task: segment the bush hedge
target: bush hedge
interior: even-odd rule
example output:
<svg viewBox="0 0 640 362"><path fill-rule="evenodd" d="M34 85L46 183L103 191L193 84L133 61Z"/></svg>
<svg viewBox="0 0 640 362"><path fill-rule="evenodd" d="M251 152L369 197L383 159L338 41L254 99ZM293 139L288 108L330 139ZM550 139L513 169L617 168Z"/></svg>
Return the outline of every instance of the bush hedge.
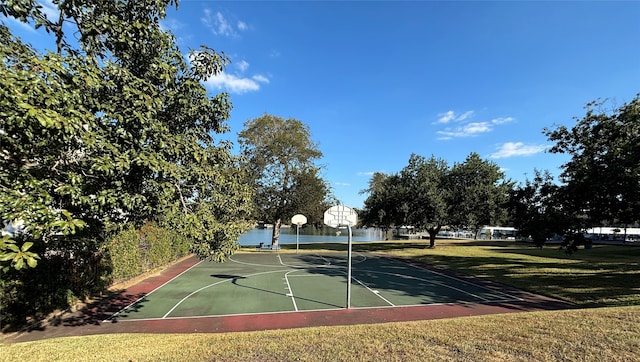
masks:
<svg viewBox="0 0 640 362"><path fill-rule="evenodd" d="M163 266L190 253L190 244L188 239L174 231L162 228L150 222L137 229L130 225L102 243L96 238L64 237L51 241L45 248L36 251L41 257L35 269L27 268L19 270L11 269L0 273L0 331L15 330L41 319L56 310L64 310L80 300L103 293L111 284L128 280L155 268Z"/></svg>
<svg viewBox="0 0 640 362"><path fill-rule="evenodd" d="M108 249L112 271L111 276L114 282L121 282L142 274L155 268L163 266L189 253L189 242L187 238L174 231L160 227L154 223L148 222L137 230L131 226L117 234L110 241Z"/></svg>

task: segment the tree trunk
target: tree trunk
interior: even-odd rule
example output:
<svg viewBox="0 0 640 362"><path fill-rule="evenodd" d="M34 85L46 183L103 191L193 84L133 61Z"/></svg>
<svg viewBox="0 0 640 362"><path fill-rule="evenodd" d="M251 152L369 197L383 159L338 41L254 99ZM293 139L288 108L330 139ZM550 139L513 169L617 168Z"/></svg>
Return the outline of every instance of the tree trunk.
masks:
<svg viewBox="0 0 640 362"><path fill-rule="evenodd" d="M427 230L429 234L429 239L430 243L429 248L435 248L435 245L436 241L435 241L437 233L440 231L441 227L442 226L436 226L438 227L426 229Z"/></svg>
<svg viewBox="0 0 640 362"><path fill-rule="evenodd" d="M429 248L435 248L435 240L437 232L436 230L430 229L429 231L428 229L429 235L429 241L430 243Z"/></svg>
<svg viewBox="0 0 640 362"><path fill-rule="evenodd" d="M282 225L282 221L279 217L274 223L273 225L272 240L272 246L278 245L280 233L281 223Z"/></svg>

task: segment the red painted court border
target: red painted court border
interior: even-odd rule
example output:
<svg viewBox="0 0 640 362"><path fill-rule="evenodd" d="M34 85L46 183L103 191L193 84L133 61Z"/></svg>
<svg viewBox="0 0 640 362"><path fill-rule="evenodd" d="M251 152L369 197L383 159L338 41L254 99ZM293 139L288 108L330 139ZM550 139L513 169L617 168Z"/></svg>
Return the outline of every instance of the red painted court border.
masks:
<svg viewBox="0 0 640 362"><path fill-rule="evenodd" d="M172 265L157 275L146 279L128 288L120 293L90 305L77 312L68 313L45 325L29 331L3 336L7 343L15 343L43 339L73 336L120 333L216 333L284 329L320 326L330 326L428 320L503 313L566 309L574 307L572 304L508 287L448 272L447 274L513 295L521 300L514 301L483 303L443 304L417 306L294 312L223 316L179 318L170 318L158 320L135 320L123 322L113 321L104 321L122 309L156 289L195 265L201 260L193 256ZM444 272L442 270L412 263L413 265Z"/></svg>

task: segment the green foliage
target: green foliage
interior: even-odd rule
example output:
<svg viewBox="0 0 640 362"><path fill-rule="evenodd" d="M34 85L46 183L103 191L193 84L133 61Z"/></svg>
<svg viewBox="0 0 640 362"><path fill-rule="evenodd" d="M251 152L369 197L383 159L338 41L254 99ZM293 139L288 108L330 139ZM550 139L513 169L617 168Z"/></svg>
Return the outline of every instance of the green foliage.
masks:
<svg viewBox="0 0 640 362"><path fill-rule="evenodd" d="M84 227L86 223L73 214L73 205L55 201L71 200L78 195L80 179L77 173L71 172L65 167L75 163L79 152L72 149L78 146L84 133L83 125L89 116L82 106L82 93L78 90L63 83L66 72L75 72L84 67L81 61L51 53L41 57L31 48L10 35L7 28L0 25L0 54L3 60L0 64L0 71L5 86L0 89L0 164L0 219L22 224L21 242L34 244L44 242L56 235L69 235ZM4 236L0 246L0 263L5 267L21 268L25 264L35 267L35 256L28 254L24 244L19 247L17 239L9 240ZM18 247L22 253L11 255L17 251L13 247Z"/></svg>
<svg viewBox="0 0 640 362"><path fill-rule="evenodd" d="M506 213L503 209L511 184L502 180L504 176L495 164L482 160L473 152L465 161L450 168L444 160L433 157L427 159L422 156L412 154L407 165L398 174L388 175L377 173L371 179L369 189L365 190L369 195L365 201L362 220L365 225L374 225L385 229L393 226L410 225L429 232L431 247L435 246L435 236L444 225L475 228L485 224L498 223L505 219Z"/></svg>
<svg viewBox="0 0 640 362"><path fill-rule="evenodd" d="M0 195L2 219L24 223L25 241L33 243L44 251L49 240L62 235L94 236L118 229L124 222L140 226L147 220L169 223L189 232L188 236L197 242L201 257L209 257L223 249L227 256L233 249L234 238L247 224L252 195L236 159L230 155L230 144L215 141L213 134L229 130L224 123L232 107L226 93L210 97L200 81L223 70L229 58L207 47L191 52L189 65L176 45L172 35L161 29L158 22L164 17L166 7L176 3L172 0L101 1L56 2L61 16L47 19L38 3L26 0L3 2L0 10L4 15L30 22L55 35L57 52L39 52L12 36L7 28L0 24L1 56L0 69L4 86L0 91ZM32 265L35 259L22 252L22 245L6 241L1 244L2 266ZM234 232L225 232L229 219L238 224ZM15 244L21 251L16 254L8 247Z"/></svg>
<svg viewBox="0 0 640 362"><path fill-rule="evenodd" d="M142 261L142 252L139 247L138 232L131 226L120 232L112 239L108 245L108 249L111 262L112 274L114 281L126 280L143 273L144 269Z"/></svg>
<svg viewBox="0 0 640 362"><path fill-rule="evenodd" d="M8 329L18 328L43 318L49 313L58 309L65 309L77 301L100 292L110 283L109 267L95 243L88 239L59 237L49 241L53 245L45 251L35 243L30 250L37 252L40 257L35 268L7 268L1 273L0 284L0 323L3 329Z"/></svg>
<svg viewBox="0 0 640 362"><path fill-rule="evenodd" d="M164 18L167 6L178 4L173 0L105 0L53 1L59 14L47 17L40 3L32 0L8 0L0 2L0 13L32 25L53 35L55 52L38 50L15 37L6 26L0 24L0 143L0 221L23 225L18 233L3 233L0 243L0 278L7 301L0 302L3 312L9 311L16 322L66 304L69 298L81 298L97 291L109 282L110 262L114 262L114 276L125 279L140 272L140 264L149 269L192 249L204 258L222 260L237 249L237 239L249 226L253 193L238 159L230 154L231 144L215 140L215 135L229 130L225 122L233 108L226 93L210 96L201 81L222 71L229 61L227 56L205 46L186 56L177 47L173 35L161 29L159 21ZM148 221L154 221L161 227L142 232L142 239L134 232ZM113 243L105 235L118 235ZM41 290L44 294L39 296L32 290Z"/></svg>
<svg viewBox="0 0 640 362"><path fill-rule="evenodd" d="M449 219L450 224L454 226L469 228L477 230L486 225L499 225L507 221L507 205L509 192L513 187L513 183L504 180L505 176L498 165L490 161L482 160L477 153L471 153L464 162L454 164L448 180L451 193Z"/></svg>
<svg viewBox="0 0 640 362"><path fill-rule="evenodd" d="M297 119L286 119L266 114L255 119L246 121L243 129L239 134L239 140L249 173L249 181L256 191L254 199L256 219L274 222L274 233L272 243L278 243L279 229L282 220L301 212L308 212L312 218L319 218L318 211L325 210L330 198L328 185L319 175L320 168L314 162L323 156L316 144L312 142L309 128Z"/></svg>
<svg viewBox="0 0 640 362"><path fill-rule="evenodd" d="M5 252L0 255L0 262L9 262L9 265L5 266L1 271L6 272L11 267L19 270L27 266L35 268L37 264L37 260L41 258L35 253L27 251L33 246L33 242L24 242L20 248L16 243L16 240L12 239L7 236L3 236L0 240L0 250L5 250Z"/></svg>
<svg viewBox="0 0 640 362"><path fill-rule="evenodd" d="M186 237L174 231L160 227L153 223L147 223L137 230L131 225L113 236L107 246L111 269L111 277L114 282L120 282L142 274L155 268L163 266L189 253L189 243Z"/></svg>
<svg viewBox="0 0 640 362"><path fill-rule="evenodd" d="M561 195L561 188L553 183L553 178L549 172L541 172L536 169L533 180L527 179L524 185L517 186L510 192L509 211L514 225L522 236L530 237L537 246L542 247L547 239L555 235L563 235L575 224L570 221L571 215L565 210Z"/></svg>
<svg viewBox="0 0 640 362"><path fill-rule="evenodd" d="M572 129L562 126L553 130L545 129L544 131L548 138L556 143L550 152L567 154L571 156L571 160L562 166L561 181L567 185L563 189L567 210L587 216L589 223L594 224L606 223L624 225L640 222L640 142L640 93L630 102L610 110L604 109L605 102L593 102L586 104L586 115L577 121Z"/></svg>

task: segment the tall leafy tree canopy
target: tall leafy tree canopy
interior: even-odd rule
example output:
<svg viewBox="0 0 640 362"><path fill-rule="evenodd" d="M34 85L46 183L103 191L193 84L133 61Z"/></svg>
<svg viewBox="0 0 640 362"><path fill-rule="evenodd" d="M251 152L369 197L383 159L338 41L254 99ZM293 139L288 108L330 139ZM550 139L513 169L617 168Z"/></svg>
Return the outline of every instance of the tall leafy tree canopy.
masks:
<svg viewBox="0 0 640 362"><path fill-rule="evenodd" d="M448 216L450 191L447 179L450 171L446 161L432 157L428 159L414 154L410 158L408 164L400 173L401 185L403 185L403 199L402 204L407 215L406 224L411 225L419 229L426 230L429 234L431 247L435 247L435 238L441 227L447 224Z"/></svg>
<svg viewBox="0 0 640 362"><path fill-rule="evenodd" d="M84 242L96 250L104 231L114 229L125 223L139 224L150 218L182 231L194 240L194 250L201 256L220 260L235 250L237 237L246 229L251 207L252 189L244 183L243 169L230 152L230 145L216 140L213 135L229 130L225 123L231 109L229 97L224 93L210 97L200 81L222 71L229 60L225 55L207 47L191 52L188 64L171 34L161 29L158 22L165 17L165 7L178 4L171 0L72 0L55 2L60 16L49 20L34 0L3 1L0 10L4 15L28 22L54 35L56 51L41 51L21 42L4 25L0 25L0 70L4 84L0 93L0 171L1 220L21 225L17 231L4 235L0 244L0 261L17 269L37 264L38 255L48 249L65 249Z"/></svg>
<svg viewBox="0 0 640 362"><path fill-rule="evenodd" d="M285 119L275 116L267 114L245 122L245 127L239 134L239 141L251 174L251 181L256 191L255 204L256 218L273 223L273 231L272 244L278 244L280 226L283 220L303 211L317 212L320 207L326 206L325 200L330 188L320 176L320 168L314 163L323 156L317 145L312 142L309 127L295 119Z"/></svg>
<svg viewBox="0 0 640 362"><path fill-rule="evenodd" d="M480 156L474 152L469 155L463 163L455 163L449 176L449 185L451 192L449 221L451 225L477 230L486 225L499 225L507 220L507 210L505 206L508 200L509 191L513 188L513 183L506 181L504 174L496 164L490 161L482 160Z"/></svg>
<svg viewBox="0 0 640 362"><path fill-rule="evenodd" d="M509 207L511 220L521 235L529 236L536 245L542 247L548 238L558 235L563 235L571 228L574 223L563 199L562 187L555 184L550 172L535 170L533 179L527 179L524 184L514 187L510 192Z"/></svg>
<svg viewBox="0 0 640 362"><path fill-rule="evenodd" d="M550 140L556 142L549 152L569 154L572 159L562 166L561 180L565 185L565 191L568 206L572 207L572 211L587 216L590 223L595 224L606 222L613 224L626 225L640 222L640 94L631 101L611 110L605 109L606 102L599 101L587 103L585 116L577 121L572 129L562 126L543 130Z"/></svg>
<svg viewBox="0 0 640 362"><path fill-rule="evenodd" d="M399 175L387 175L380 172L375 172L369 181L369 188L360 192L368 195L364 202L364 208L361 213L360 218L360 222L365 225L378 227L387 230L392 227L402 225L404 220L404 216L401 211L401 205L394 201L401 199L401 191L402 189Z"/></svg>
<svg viewBox="0 0 640 362"><path fill-rule="evenodd" d="M433 157L427 159L423 156L412 154L407 165L399 173L391 175L375 174L370 181L369 189L365 190L369 195L365 201L363 216L363 223L383 227L409 225L429 233L431 247L435 247L435 237L443 226L478 228L482 225L498 223L504 219L507 213L506 204L511 183L504 181L503 175L495 164L483 160L476 154L472 152L463 163L449 167L446 161Z"/></svg>

